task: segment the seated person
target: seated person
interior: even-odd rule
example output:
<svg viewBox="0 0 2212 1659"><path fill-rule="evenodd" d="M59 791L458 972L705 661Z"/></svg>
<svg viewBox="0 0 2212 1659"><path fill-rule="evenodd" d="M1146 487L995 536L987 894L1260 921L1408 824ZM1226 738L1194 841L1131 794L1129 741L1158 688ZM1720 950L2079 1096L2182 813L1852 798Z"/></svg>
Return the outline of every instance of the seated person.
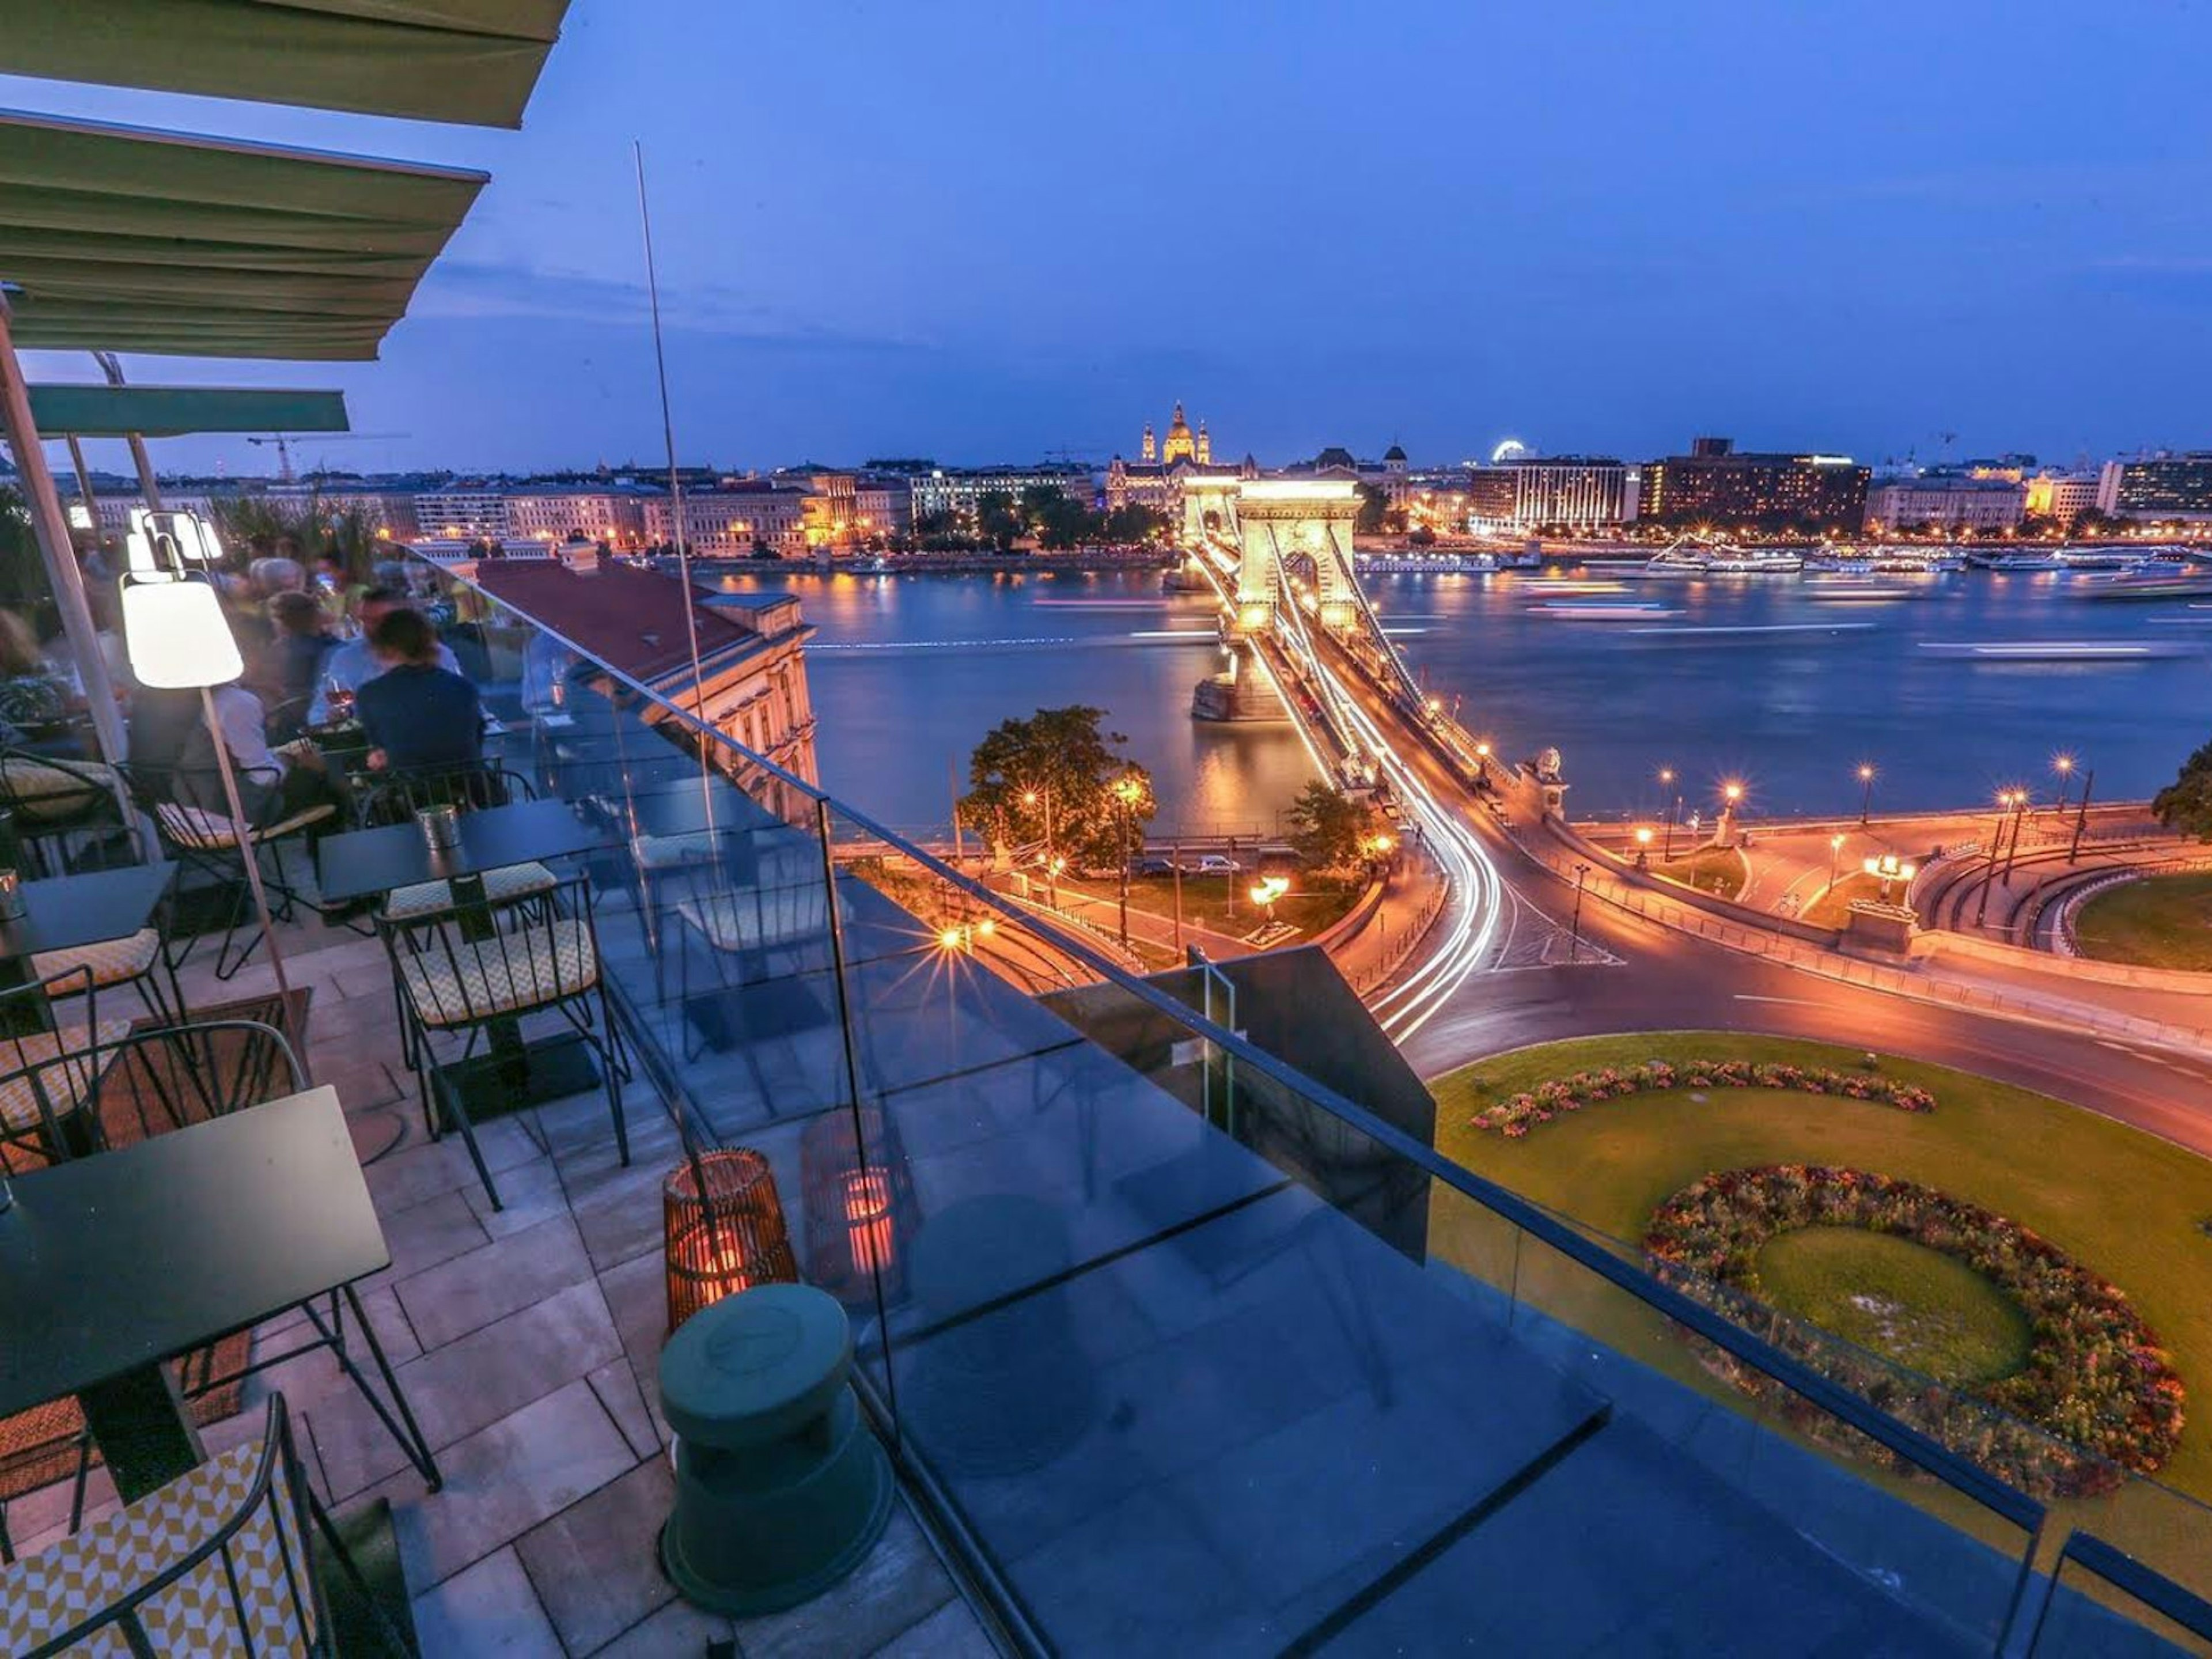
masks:
<svg viewBox="0 0 2212 1659"><path fill-rule="evenodd" d="M237 681L211 690L216 720L237 776L240 803L250 822L275 822L323 805L343 806L343 797L311 745L289 744L272 750L266 738L263 701ZM228 806L198 690L142 688L132 699L128 730L131 765L161 798L228 817Z"/></svg>
<svg viewBox="0 0 2212 1659"><path fill-rule="evenodd" d="M270 738L280 742L299 737L321 682L321 663L337 643L329 631L325 612L314 596L297 592L277 594L270 602L270 617L276 631L274 638L256 659L248 676L248 684L267 704Z"/></svg>
<svg viewBox="0 0 2212 1659"><path fill-rule="evenodd" d="M371 769L410 772L459 769L482 763L484 724L480 697L474 684L441 664L450 659L427 619L413 610L393 609L382 617L369 639L382 671L358 689L357 713L370 747Z"/></svg>
<svg viewBox="0 0 2212 1659"><path fill-rule="evenodd" d="M338 645L323 661L321 683L308 717L310 725L323 725L331 717L329 699L332 689L354 693L385 672L386 665L376 655L372 639L384 620L408 605L404 589L381 585L362 593L355 611L362 631L359 636ZM460 667L453 653L434 636L436 665L458 677Z"/></svg>
<svg viewBox="0 0 2212 1659"><path fill-rule="evenodd" d="M62 729L73 706L82 705L82 696L41 653L38 635L28 620L19 611L0 608L0 742L11 746L43 745L67 738ZM72 746L67 752L82 752Z"/></svg>

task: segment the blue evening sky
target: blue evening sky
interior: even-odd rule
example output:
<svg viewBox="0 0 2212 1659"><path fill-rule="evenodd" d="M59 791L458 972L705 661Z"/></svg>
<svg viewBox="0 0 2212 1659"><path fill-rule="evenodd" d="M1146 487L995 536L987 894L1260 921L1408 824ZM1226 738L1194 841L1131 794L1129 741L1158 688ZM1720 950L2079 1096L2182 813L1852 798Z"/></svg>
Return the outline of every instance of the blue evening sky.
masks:
<svg viewBox="0 0 2212 1659"><path fill-rule="evenodd" d="M629 141L647 145L682 453L731 468L921 453L953 462L1123 451L1179 397L1211 422L1219 452L1280 462L1337 442L1372 455L1396 437L1419 462L1462 459L1512 434L1550 452L1667 453L1711 430L1751 447L1825 447L1881 459L2026 449L2056 460L2148 446L2212 447L2212 8L2179 4L1469 4L1462 0L1088 5L579 0L519 135L0 78L0 105L486 167L495 180L375 365L251 367L133 359L141 379L344 386L358 431L405 436L301 449L303 464L520 468L660 455ZM161 465L274 470L267 454L232 441L172 441ZM54 378L88 373L82 356L33 363Z"/></svg>

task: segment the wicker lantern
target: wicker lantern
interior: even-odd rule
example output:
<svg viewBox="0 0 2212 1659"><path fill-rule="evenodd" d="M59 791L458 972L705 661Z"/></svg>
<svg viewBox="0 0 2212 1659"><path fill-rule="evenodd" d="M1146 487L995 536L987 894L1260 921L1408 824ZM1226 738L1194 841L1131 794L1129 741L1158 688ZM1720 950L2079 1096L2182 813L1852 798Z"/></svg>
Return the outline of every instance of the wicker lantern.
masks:
<svg viewBox="0 0 2212 1659"><path fill-rule="evenodd" d="M799 1277L771 1166L765 1156L749 1148L708 1150L675 1168L664 1182L664 1218L668 1328L671 1334L701 1308L754 1285L774 1282L796 1283Z"/></svg>

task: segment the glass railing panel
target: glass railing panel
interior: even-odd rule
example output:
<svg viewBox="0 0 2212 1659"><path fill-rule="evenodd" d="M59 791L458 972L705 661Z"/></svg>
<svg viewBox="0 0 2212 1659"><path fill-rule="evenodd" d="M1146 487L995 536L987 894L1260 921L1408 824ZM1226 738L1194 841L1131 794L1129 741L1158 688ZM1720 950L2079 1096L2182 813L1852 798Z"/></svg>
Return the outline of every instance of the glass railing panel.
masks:
<svg viewBox="0 0 2212 1659"><path fill-rule="evenodd" d="M2212 1656L2212 1603L2156 1571L2135 1554L2100 1536L2077 1532L2066 1543L2029 1650L2038 1659L2057 1659L2076 1654L2111 1655L2118 1659L2170 1659L2176 1655Z"/></svg>

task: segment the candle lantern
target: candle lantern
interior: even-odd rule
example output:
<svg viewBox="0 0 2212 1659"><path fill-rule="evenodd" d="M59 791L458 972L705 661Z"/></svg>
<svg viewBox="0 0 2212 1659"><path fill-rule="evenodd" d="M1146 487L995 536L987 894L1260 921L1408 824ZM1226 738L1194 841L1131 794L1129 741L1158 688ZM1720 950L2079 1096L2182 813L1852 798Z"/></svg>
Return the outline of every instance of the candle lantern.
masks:
<svg viewBox="0 0 2212 1659"><path fill-rule="evenodd" d="M664 1218L668 1328L671 1334L701 1308L754 1285L775 1282L796 1283L799 1276L771 1166L763 1155L749 1148L708 1150L678 1166L664 1182Z"/></svg>

